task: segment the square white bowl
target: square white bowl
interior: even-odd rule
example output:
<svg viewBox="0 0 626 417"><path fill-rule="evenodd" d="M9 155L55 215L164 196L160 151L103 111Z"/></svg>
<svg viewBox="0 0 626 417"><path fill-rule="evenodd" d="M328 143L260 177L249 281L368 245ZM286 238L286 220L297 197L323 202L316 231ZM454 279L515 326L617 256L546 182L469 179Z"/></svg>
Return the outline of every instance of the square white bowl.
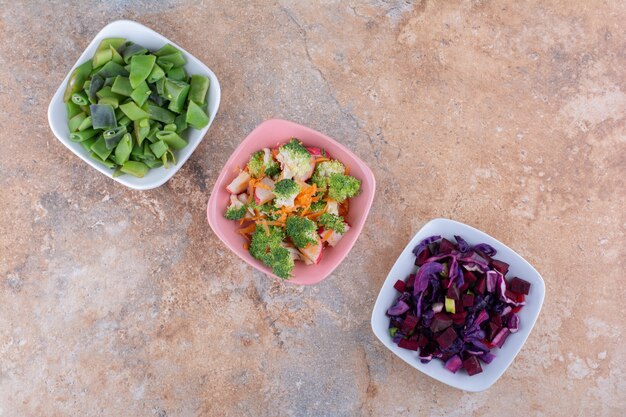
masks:
<svg viewBox="0 0 626 417"><path fill-rule="evenodd" d="M88 164L103 174L133 189L144 190L155 188L160 186L170 179L182 166L192 154L202 140L214 120L220 104L221 92L219 82L213 71L184 49L156 32L136 22L127 20L118 20L107 25L99 32L84 51L58 88L49 105L48 112L48 118L51 129L60 142ZM209 124L201 130L196 130L190 127L183 136L187 140L188 144L184 149L175 152L177 163L167 169L163 167L153 168L141 179L127 174L113 178L113 171L91 158L81 144L71 141L65 105L63 101L63 94L72 71L80 64L92 58L101 40L112 37L121 37L136 43L140 44L150 50L156 50L169 43L181 50L186 60L185 69L188 74L198 74L206 76L210 79L210 83L207 112L209 117Z"/></svg>
<svg viewBox="0 0 626 417"><path fill-rule="evenodd" d="M494 238L468 225L447 219L434 219L422 227L406 246L390 271L380 291L373 310L371 322L373 331L380 341L391 351L414 368L439 381L459 389L472 392L477 392L485 390L495 383L510 365L526 341L540 312L545 297L545 284L540 274L525 260L518 254ZM393 287L397 280L405 280L408 275L416 271L413 249L422 239L434 235L439 235L454 242L454 235L462 236L470 245L486 242L498 251L494 258L508 263L510 267L506 278L517 276L531 283L530 293L525 297L526 305L519 311L520 327L518 332L510 334L501 349L496 348L491 351L497 356L490 364L482 364L483 372L472 376L460 369L456 374L446 370L442 361L435 359L426 364L421 363L416 352L398 347L389 334L389 318L386 314L387 309L393 305L399 294Z"/></svg>

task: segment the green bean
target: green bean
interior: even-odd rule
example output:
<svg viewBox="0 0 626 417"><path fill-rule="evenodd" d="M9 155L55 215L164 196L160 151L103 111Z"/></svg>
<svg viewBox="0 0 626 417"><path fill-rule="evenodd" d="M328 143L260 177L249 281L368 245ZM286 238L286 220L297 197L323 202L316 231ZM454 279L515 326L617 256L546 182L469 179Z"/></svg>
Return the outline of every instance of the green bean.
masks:
<svg viewBox="0 0 626 417"><path fill-rule="evenodd" d="M165 76L165 73L161 67L155 63L149 75L148 74L147 82L150 83L154 83Z"/></svg>
<svg viewBox="0 0 626 417"><path fill-rule="evenodd" d="M126 39L122 38L104 38L100 43L97 49L97 51L99 51L111 48L116 49L122 46L126 41Z"/></svg>
<svg viewBox="0 0 626 417"><path fill-rule="evenodd" d="M70 140L71 140L75 142L81 142L86 140L99 134L98 130L92 129L87 129L85 130L71 133L70 136Z"/></svg>
<svg viewBox="0 0 626 417"><path fill-rule="evenodd" d="M77 114L82 112L82 111L79 105L78 105L71 100L66 103L66 110L68 119L70 119L76 115Z"/></svg>
<svg viewBox="0 0 626 417"><path fill-rule="evenodd" d="M105 81L101 76L97 75L95 75L95 76L91 78L90 84L88 90L87 88L89 100L93 103L98 100L97 99L96 93L104 86L104 81Z"/></svg>
<svg viewBox="0 0 626 417"><path fill-rule="evenodd" d="M121 171L139 178L143 178L150 168L145 164L141 162L135 161L131 161L129 160L124 163L121 168Z"/></svg>
<svg viewBox="0 0 626 417"><path fill-rule="evenodd" d="M105 145L108 150L113 150L121 140L123 136L128 132L125 126L118 126L103 132L103 137L105 141Z"/></svg>
<svg viewBox="0 0 626 417"><path fill-rule="evenodd" d="M98 75L104 78L115 77L119 75L126 76L130 74L124 67L117 63L110 60L93 75Z"/></svg>
<svg viewBox="0 0 626 417"><path fill-rule="evenodd" d="M130 63L133 56L142 55L147 54L148 50L142 46L134 43L127 46L122 53L124 60L125 63Z"/></svg>
<svg viewBox="0 0 626 417"><path fill-rule="evenodd" d="M181 67L179 66L184 66L185 62L186 62L184 57L181 51L178 51L171 54L159 56L156 62L167 72L172 68Z"/></svg>
<svg viewBox="0 0 626 417"><path fill-rule="evenodd" d="M208 90L209 90L210 82L209 78L201 75L192 75L191 77L190 90L188 96L188 101L193 101L200 105L204 104Z"/></svg>
<svg viewBox="0 0 626 417"><path fill-rule="evenodd" d="M92 119L92 124L94 129L106 129L113 128L117 126L116 118L114 110L112 106L108 104L96 104L90 106L91 115Z"/></svg>
<svg viewBox="0 0 626 417"><path fill-rule="evenodd" d="M71 97L72 101L76 104L81 106L85 106L90 104L87 95L84 91L78 91L80 92L73 93Z"/></svg>
<svg viewBox="0 0 626 417"><path fill-rule="evenodd" d="M154 154L151 150L149 145L151 144L147 141L143 144L143 160L146 161L151 161L156 159L155 155Z"/></svg>
<svg viewBox="0 0 626 417"><path fill-rule="evenodd" d="M109 97L113 97L118 99L119 100L123 100L124 96L117 94L112 91L112 87L108 86L106 86L97 91L96 95L98 98Z"/></svg>
<svg viewBox="0 0 626 417"><path fill-rule="evenodd" d="M164 126L162 130L165 131L176 132L176 127L175 123L171 123L173 124L168 124Z"/></svg>
<svg viewBox="0 0 626 417"><path fill-rule="evenodd" d="M150 124L149 119L142 119L134 121L134 130L136 142L141 145L143 141L147 136L150 131Z"/></svg>
<svg viewBox="0 0 626 417"><path fill-rule="evenodd" d="M166 151L168 149L168 145L162 140L158 140L158 141L152 144L150 144L150 148L155 156L155 157L160 159Z"/></svg>
<svg viewBox="0 0 626 417"><path fill-rule="evenodd" d="M161 160L156 159L154 160L147 160L143 162L150 168L154 168L162 166L163 164Z"/></svg>
<svg viewBox="0 0 626 417"><path fill-rule="evenodd" d="M141 119L149 118L150 114L138 106L133 102L129 102L118 106L124 113L128 117L133 121Z"/></svg>
<svg viewBox="0 0 626 417"><path fill-rule="evenodd" d="M176 133L171 131L164 131L166 130L156 133L157 139L164 141L169 147L175 150L179 150L183 148L187 145L187 142L183 139Z"/></svg>
<svg viewBox="0 0 626 417"><path fill-rule="evenodd" d="M190 101L187 111L186 119L185 119L187 123L196 129L201 130L209 124L209 118L203 109L199 106L193 101Z"/></svg>
<svg viewBox="0 0 626 417"><path fill-rule="evenodd" d="M135 142L131 151L130 159L133 160L143 160L143 146L141 146Z"/></svg>
<svg viewBox="0 0 626 417"><path fill-rule="evenodd" d="M170 159L172 160L172 164L175 165L176 163L175 155L174 155L172 151L168 148L161 158L162 161L164 166L166 169L169 168L168 161Z"/></svg>
<svg viewBox="0 0 626 417"><path fill-rule="evenodd" d="M162 97L159 95L157 85L156 83L154 84L149 84L149 88L151 89L151 93L148 100L152 100L157 106L161 107L165 104L166 100ZM161 80L157 81L157 83L164 79L162 78Z"/></svg>
<svg viewBox="0 0 626 417"><path fill-rule="evenodd" d="M154 84L156 84L157 94L162 97L165 98L165 82L166 78L164 77L160 79Z"/></svg>
<svg viewBox="0 0 626 417"><path fill-rule="evenodd" d="M188 126L186 120L186 112L183 112L177 116L174 123L175 123L176 127L176 133L180 133L187 129Z"/></svg>
<svg viewBox="0 0 626 417"><path fill-rule="evenodd" d="M129 77L131 86L134 90L138 87L141 82L145 81L151 72L157 58L153 55L136 55L132 57L130 64L131 64L130 77Z"/></svg>
<svg viewBox="0 0 626 417"><path fill-rule="evenodd" d="M95 152L91 152L90 155L91 158L95 160L106 166L108 168L113 169L115 168L115 164L111 161L107 159L103 159Z"/></svg>
<svg viewBox="0 0 626 417"><path fill-rule="evenodd" d="M108 158L112 151L111 149L107 148L106 143L106 142L103 135L101 135L98 139L91 147L91 151L93 152L100 157L100 159L104 161Z"/></svg>
<svg viewBox="0 0 626 417"><path fill-rule="evenodd" d="M99 99L97 104L106 104L110 105L115 109L117 109L119 105L119 101L117 98L113 97L104 97Z"/></svg>
<svg viewBox="0 0 626 417"><path fill-rule="evenodd" d="M147 111L151 119L159 121L168 124L175 122L175 114L166 109L160 107L156 105L152 104L148 100L147 105Z"/></svg>
<svg viewBox="0 0 626 417"><path fill-rule="evenodd" d="M127 97L131 95L133 90L130 84L129 78L121 76L117 76L114 81L111 87L111 92Z"/></svg>
<svg viewBox="0 0 626 417"><path fill-rule="evenodd" d="M132 121L131 120L131 119L124 115L122 111L122 115L123 115L118 121L118 125L122 126L126 126L128 129L128 125L130 125Z"/></svg>
<svg viewBox="0 0 626 417"><path fill-rule="evenodd" d="M150 142L154 143L157 141L156 134L160 131L161 127L160 123L156 122L152 123L150 131L147 136L147 138Z"/></svg>
<svg viewBox="0 0 626 417"><path fill-rule="evenodd" d="M167 72L167 77L170 79L181 81L186 81L187 77L184 67L176 67L178 68L173 68Z"/></svg>
<svg viewBox="0 0 626 417"><path fill-rule="evenodd" d="M87 79L92 70L92 65L91 61L86 61L86 62L78 66L72 73L69 79L63 98L63 102L68 102L73 94L80 91L84 83Z"/></svg>
<svg viewBox="0 0 626 417"><path fill-rule="evenodd" d="M133 101L139 106L143 106L150 95L151 91L148 85L145 81L142 81L133 91L130 96Z"/></svg>
<svg viewBox="0 0 626 417"><path fill-rule="evenodd" d="M166 97L170 102L168 109L177 113L180 113L183 109L190 87L187 83L170 79L166 79L165 84L165 89Z"/></svg>
<svg viewBox="0 0 626 417"><path fill-rule="evenodd" d="M110 48L105 48L107 49L98 50L94 55L92 61L92 65L94 68L99 67L103 65L112 60L112 52Z"/></svg>
<svg viewBox="0 0 626 417"><path fill-rule="evenodd" d="M92 137L80 142L81 146L88 152L91 152L91 146L97 141L98 137L94 136L95 137Z"/></svg>
<svg viewBox="0 0 626 417"><path fill-rule="evenodd" d="M155 56L159 57L172 54L175 53L180 52L180 50L174 46L170 44L166 44L154 53Z"/></svg>
<svg viewBox="0 0 626 417"><path fill-rule="evenodd" d="M115 155L116 161L118 165L123 165L128 159L130 155L133 145L132 139L130 133L125 133L115 149L114 153Z"/></svg>
<svg viewBox="0 0 626 417"><path fill-rule="evenodd" d="M70 132L73 132L79 130L79 126L80 126L87 116L84 112L81 112L69 120L68 124Z"/></svg>
<svg viewBox="0 0 626 417"><path fill-rule="evenodd" d="M91 116L87 116L79 126L78 129L78 131L83 131L89 128L92 128L92 120Z"/></svg>
<svg viewBox="0 0 626 417"><path fill-rule="evenodd" d="M123 58L117 50L112 46L108 47L110 48L112 56L112 61L115 62L120 65L124 64Z"/></svg>

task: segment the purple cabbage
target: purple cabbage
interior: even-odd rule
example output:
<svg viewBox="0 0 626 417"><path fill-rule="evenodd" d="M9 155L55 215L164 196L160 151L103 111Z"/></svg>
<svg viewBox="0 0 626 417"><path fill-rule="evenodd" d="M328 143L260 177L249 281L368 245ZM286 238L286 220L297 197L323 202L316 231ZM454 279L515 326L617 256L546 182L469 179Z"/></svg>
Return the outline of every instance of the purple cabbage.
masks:
<svg viewBox="0 0 626 417"><path fill-rule="evenodd" d="M454 237L457 243L457 247L459 252L464 253L468 252L470 249L470 245L460 236L454 235Z"/></svg>
<svg viewBox="0 0 626 417"><path fill-rule="evenodd" d="M485 243L481 243L474 246L473 249L482 253L487 256L492 257L498 252L491 246Z"/></svg>
<svg viewBox="0 0 626 417"><path fill-rule="evenodd" d="M424 249L429 245L441 239L441 236L437 235L433 235L424 239L414 248L413 252L416 257L420 257L419 256Z"/></svg>

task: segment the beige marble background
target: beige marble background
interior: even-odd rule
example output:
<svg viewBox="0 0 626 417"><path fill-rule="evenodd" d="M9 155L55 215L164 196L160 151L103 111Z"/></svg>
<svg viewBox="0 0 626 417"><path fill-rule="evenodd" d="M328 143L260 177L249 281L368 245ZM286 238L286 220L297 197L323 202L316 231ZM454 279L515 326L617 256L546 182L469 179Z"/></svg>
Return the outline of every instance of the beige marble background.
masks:
<svg viewBox="0 0 626 417"><path fill-rule="evenodd" d="M0 416L621 416L626 408L625 289L626 223L626 5L621 1L297 1L137 1L41 2L0 0ZM486 392L471 395L435 382L394 357L374 337L368 324L375 297L396 256L420 226L433 217L450 217L484 230L523 254L543 275L548 289L543 311L525 347L502 379ZM311 289L276 283L242 263L220 243L205 221L205 207L211 187L232 150L259 122L272 117L291 119L333 136L359 154L372 168L380 185L368 222L350 255L329 279ZM154 191L133 192L95 172L64 148L49 130L46 117L48 101L77 57L105 23L125 17L148 25L188 49L216 72L224 92L217 120L193 156L170 182Z"/></svg>

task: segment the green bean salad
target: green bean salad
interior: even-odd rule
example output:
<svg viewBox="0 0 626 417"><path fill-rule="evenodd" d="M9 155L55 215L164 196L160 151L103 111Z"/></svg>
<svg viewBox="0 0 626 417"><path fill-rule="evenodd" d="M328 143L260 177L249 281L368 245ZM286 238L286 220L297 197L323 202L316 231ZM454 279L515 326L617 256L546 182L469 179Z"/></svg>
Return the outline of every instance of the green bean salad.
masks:
<svg viewBox="0 0 626 417"><path fill-rule="evenodd" d="M182 51L168 43L156 51L150 51L145 47L122 38L109 38L101 41L93 58L79 65L71 74L63 97L67 110L70 139L81 144L92 158L114 171L113 176L128 174L141 178L152 168L176 163L174 151L184 148L188 142L181 136L189 126L199 130L208 125L209 119L206 110L210 80L202 75L188 75L184 69L185 59Z"/></svg>

